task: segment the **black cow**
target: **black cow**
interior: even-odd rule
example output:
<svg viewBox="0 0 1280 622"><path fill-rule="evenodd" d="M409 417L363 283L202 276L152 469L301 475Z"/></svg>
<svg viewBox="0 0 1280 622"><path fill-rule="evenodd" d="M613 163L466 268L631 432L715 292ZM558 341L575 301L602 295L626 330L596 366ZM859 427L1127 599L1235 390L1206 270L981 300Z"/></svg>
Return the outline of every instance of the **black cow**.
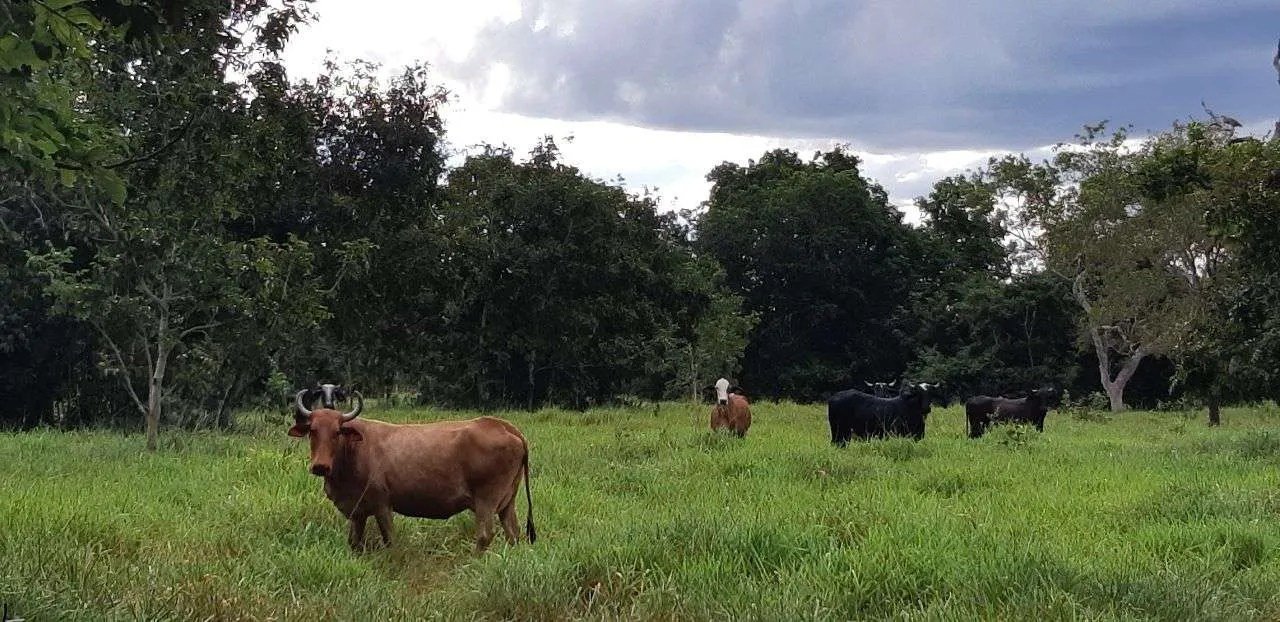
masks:
<svg viewBox="0 0 1280 622"><path fill-rule="evenodd" d="M917 440L924 438L925 420L930 411L929 384L906 385L898 396L891 398L881 398L851 389L837 393L828 400L828 416L833 444L843 447L855 436L860 439L881 438L889 436L909 436Z"/></svg>
<svg viewBox="0 0 1280 622"><path fill-rule="evenodd" d="M887 382L870 382L864 381L864 383L869 389L871 394L876 397L889 397L897 391L898 380Z"/></svg>
<svg viewBox="0 0 1280 622"><path fill-rule="evenodd" d="M1016 399L1003 397L976 396L966 401L965 406L970 438L980 438L989 426L995 423L1022 423L1034 425L1039 431L1043 431L1043 424L1049 407L1055 403L1056 391L1049 389L1039 389L1030 392L1026 397Z"/></svg>
<svg viewBox="0 0 1280 622"><path fill-rule="evenodd" d="M319 399L323 408L330 409L336 408L336 403L340 401L346 401L349 393L348 389L340 385L328 383L317 383L313 388L305 390L301 395L301 400L304 405L311 405L315 400Z"/></svg>

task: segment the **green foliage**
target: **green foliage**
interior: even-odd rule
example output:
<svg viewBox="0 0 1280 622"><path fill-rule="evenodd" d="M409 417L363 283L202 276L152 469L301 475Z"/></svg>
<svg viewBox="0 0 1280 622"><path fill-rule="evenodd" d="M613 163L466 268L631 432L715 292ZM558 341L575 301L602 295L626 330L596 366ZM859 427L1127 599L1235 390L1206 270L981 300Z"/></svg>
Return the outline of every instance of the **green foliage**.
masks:
<svg viewBox="0 0 1280 622"><path fill-rule="evenodd" d="M43 161L5 162L5 230L14 232L33 282L38 274L53 313L72 318L91 333L99 364L146 418L152 448L171 376L187 373L187 387L205 398L224 362L218 352L244 351L225 344L245 342L244 325L254 323L259 335L274 325L308 329L318 315L311 310L281 303L287 283L304 281L312 262L305 244L228 237L225 225L240 207L236 191L253 163L240 147L237 131L248 119L240 114L241 94L224 80L226 68L274 48L302 14L295 3L226 2L174 2L163 6L105 3L85 5L109 18L100 23L82 20L87 9L73 4L36 2L32 32L20 28L5 37L32 37L38 48L45 28L58 40L48 46L59 67L27 67L29 81L4 83L30 95L46 80L80 102L65 123L81 123L109 138L116 160L105 164L106 147L93 147L94 161L78 157L71 137ZM60 187L28 185L8 175L10 164L38 176L40 167L83 172L95 183L78 185L75 176L63 172ZM49 107L29 98L18 104L38 114ZM265 24L250 39L240 36L246 27ZM95 33L67 32L66 27L95 29ZM163 21L149 21L163 11Z"/></svg>
<svg viewBox="0 0 1280 622"><path fill-rule="evenodd" d="M0 462L0 550L5 551L6 572L0 574L0 599L26 619L471 619L1036 619L1163 620L1268 619L1279 614L1280 495L1274 489L1275 417L1247 409L1230 410L1224 428L1167 429L1170 414L1126 413L1105 427L1051 414L1046 431L1015 449L990 438L967 440L960 408L935 409L925 441L856 443L843 450L829 447L821 407L756 402L757 423L746 440L706 435L706 409L665 403L658 418L623 410L503 412L530 437L538 542L472 555L470 515L442 521L395 517L396 544L356 556L346 546L345 522L307 471L307 444L284 436L285 422L263 427L257 414L245 414L240 433L170 436L157 454L143 454L132 437L102 432L9 434L0 438L9 459ZM381 409L371 401L371 414L396 422L472 417L468 412Z"/></svg>
<svg viewBox="0 0 1280 622"><path fill-rule="evenodd" d="M988 435L993 442L1009 449L1025 449L1032 445L1039 437L1039 433L1034 427L1024 424L998 424L991 428Z"/></svg>
<svg viewBox="0 0 1280 622"><path fill-rule="evenodd" d="M1071 385L1077 371L1076 313L1067 282L1050 273L1042 272L1017 276L1007 281L996 281L982 274L936 291L920 303L918 314L921 328L915 339L919 343L918 358L911 369L915 377L936 379L961 396L1023 391L1046 386L1065 387Z"/></svg>
<svg viewBox="0 0 1280 622"><path fill-rule="evenodd" d="M1081 332L1094 347L1101 381L1114 410L1124 409L1123 390L1141 362L1151 355L1168 355L1180 360L1206 353L1194 345L1197 332L1204 329L1230 255L1221 238L1213 232L1209 218L1216 202L1215 189L1221 183L1209 173L1214 155L1233 148L1229 134L1207 130L1207 125L1191 123L1145 139L1133 148L1125 130L1105 134L1103 125L1088 127L1076 145L1060 145L1051 161L1033 165L1026 158L1010 157L992 163L992 176L1000 187L1023 203L1011 219L1015 229L1042 231L1029 248L1047 268L1072 282L1072 294L1081 310Z"/></svg>
<svg viewBox="0 0 1280 622"><path fill-rule="evenodd" d="M1223 271L1224 277L1210 302L1210 310L1186 345L1182 380L1189 390L1202 397L1218 396L1222 399L1273 398L1279 396L1276 370L1280 369L1280 171L1280 140L1263 141L1251 140L1204 149L1198 162L1210 185L1196 194L1197 203L1207 208L1206 218L1211 231L1230 249L1232 261Z"/></svg>
<svg viewBox="0 0 1280 622"><path fill-rule="evenodd" d="M422 64L384 81L375 63L331 61L314 81L291 81L276 57L294 30L311 16L305 1L18 0L0 5L0 288L0 348L10 424L77 423L108 380L155 425L229 426L234 405L324 378L359 385L370 395L417 395L425 402L484 407L593 404L691 395L720 375L738 379L749 394L810 400L865 381L910 376L947 383L954 397L1050 384L1080 388L1078 368L1096 364L1115 408L1125 384L1147 372L1161 400L1169 396L1161 352L1179 362L1178 391L1215 402L1274 394L1271 370L1280 368L1276 197L1277 143L1234 139L1216 123L1183 124L1134 146L1125 134L1094 127L1043 164L1011 155L982 170L941 180L917 204L926 222L911 228L843 147L803 159L782 149L742 166L726 163L708 173L713 191L700 216L661 214L655 197L587 177L561 160L554 141L546 139L523 161L504 148L482 147L450 171L441 108L448 96ZM1098 360L1080 357L1070 324L1079 323ZM103 407L104 418L117 419L120 402Z"/></svg>
<svg viewBox="0 0 1280 622"><path fill-rule="evenodd" d="M426 399L465 404L524 404L527 408L547 401L582 406L626 393L661 394L672 384L682 389L709 375L727 373L708 365L732 365L739 355L748 322L737 315L737 300L722 292L715 263L693 257L671 215L659 215L653 198L629 196L620 188L589 179L572 167L560 163L554 142L547 138L525 162L516 162L509 151L489 148L449 173L447 198L440 212L440 246L430 258L440 279L434 311L440 313L424 349L433 352L423 388Z"/></svg>
<svg viewBox="0 0 1280 622"><path fill-rule="evenodd" d="M748 343L741 384L755 393L811 399L836 388L844 388L869 377L900 371L907 365L898 318L920 271L922 251L919 234L901 221L901 214L889 205L884 190L860 176L857 158L840 148L803 162L793 151L772 151L744 167L726 162L707 175L713 185L705 213L697 221L699 253L715 258L724 267L729 288L743 297L746 310L759 318Z"/></svg>
<svg viewBox="0 0 1280 622"><path fill-rule="evenodd" d="M3 3L0 9L0 82L0 173L27 175L50 185L75 186L86 171L113 188L119 188L119 179L99 166L112 149L111 133L75 109L76 83L92 67L94 38L112 36L114 31L81 2L73 0L23 0Z"/></svg>
<svg viewBox="0 0 1280 622"><path fill-rule="evenodd" d="M927 217L925 229L930 250L929 259L937 263L936 270L944 281L957 281L971 275L982 275L994 278L1006 277L1009 273L1009 257L1003 244L1006 232L1000 221L1002 214L997 208L998 192L991 180L982 172L945 178L935 183L929 196L916 199L916 207Z"/></svg>

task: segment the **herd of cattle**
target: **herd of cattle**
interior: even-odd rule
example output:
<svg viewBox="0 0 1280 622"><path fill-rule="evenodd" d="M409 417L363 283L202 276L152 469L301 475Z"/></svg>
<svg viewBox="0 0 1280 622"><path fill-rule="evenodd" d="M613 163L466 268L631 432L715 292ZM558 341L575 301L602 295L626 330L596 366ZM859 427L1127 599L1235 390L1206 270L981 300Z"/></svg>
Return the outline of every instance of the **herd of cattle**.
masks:
<svg viewBox="0 0 1280 622"><path fill-rule="evenodd" d="M323 478L325 494L349 521L349 545L362 551L367 519L374 517L385 545L392 541L392 513L413 517L445 519L468 509L476 516L476 552L483 551L493 539L495 518L499 521L509 542L516 544L521 538L515 507L522 480L526 495L526 533L530 542L536 541L529 478L529 450L527 441L516 427L503 419L485 416L465 421L449 421L421 424L394 424L358 418L364 408L360 394L329 383L295 393L295 422L287 434L310 440L310 473ZM891 383L867 383L874 395L853 389L836 393L827 400L832 444L843 447L853 438L865 439L900 436L922 439L932 403L947 404L936 384L904 382L898 387ZM1041 431L1048 408L1054 405L1058 393L1049 389L1038 389L1021 398L977 396L965 401L969 437L981 437L990 425L1003 422L1032 424ZM711 428L744 437L751 423L750 405L742 390L722 377L714 386L716 401L711 413ZM346 413L336 409L338 401L354 400L354 408Z"/></svg>

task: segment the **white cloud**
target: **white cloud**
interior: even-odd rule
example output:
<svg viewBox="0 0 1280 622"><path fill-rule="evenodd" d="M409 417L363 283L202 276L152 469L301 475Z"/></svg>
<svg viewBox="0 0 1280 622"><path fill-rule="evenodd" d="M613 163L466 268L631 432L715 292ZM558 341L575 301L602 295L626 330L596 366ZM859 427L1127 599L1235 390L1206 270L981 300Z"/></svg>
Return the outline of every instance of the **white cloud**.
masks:
<svg viewBox="0 0 1280 622"><path fill-rule="evenodd" d="M519 154L531 148L543 135L557 136L565 161L594 177L610 181L620 175L629 191L657 190L663 209L695 209L707 196L711 184L704 177L713 167L727 160L743 164L773 148L792 148L806 157L816 150L829 148L842 141L651 129L607 121L567 121L499 112L499 108L512 83L511 66L494 62L482 77L436 74L454 96L444 111L449 144L456 150L455 161L476 144L507 144ZM455 61L484 52L472 49L481 29L493 22L507 23L521 17L519 0L484 0L467 4L409 3L392 0L370 0L361 3L321 0L314 6L319 19L296 34L283 56L292 76L315 77L330 49L339 60L359 58L379 62L387 75L412 62L427 61L435 66L457 67ZM944 152L936 153L860 153L865 174L886 186L895 204L908 212L910 221L918 219L910 205L915 195L925 193L934 179L986 159L975 152ZM623 84L623 99L637 101L648 96L639 86ZM573 25L559 25L569 33Z"/></svg>
<svg viewBox="0 0 1280 622"><path fill-rule="evenodd" d="M413 62L425 61L435 66L435 75L454 96L443 112L449 141L460 157L471 144L506 144L522 154L548 133L557 137L566 161L594 177L610 180L621 174L628 189L658 188L664 209L694 208L706 198L709 187L705 174L722 161L745 163L772 148L791 148L805 156L848 139L821 139L653 129L612 121L573 121L525 116L501 111L502 106L522 78L520 66L495 57L479 63L461 62L466 59L486 59L486 50L476 46L486 29L520 20L524 9L538 14L523 16L535 29L551 27L558 37L570 37L597 22L581 22L556 15L550 3L522 3L518 0L472 0L466 3L422 2L407 0L319 0L314 7L319 20L296 33L285 53L285 62L294 77L312 77L320 70L328 49L340 59L360 58L382 63L388 75ZM912 222L920 218L911 205L913 198L926 194L937 179L981 166L1000 150L953 149L942 151L857 152L863 161L863 173L883 185ZM897 19L887 31L883 25L859 29L865 36L849 51L852 55L887 46L921 62L943 60L952 48L941 48L932 36L933 26L923 21ZM619 81L614 96L632 108L662 97L664 106L682 107L681 94L647 89L643 82ZM749 31L733 32L712 52L720 56L750 55L755 45ZM993 42L969 42L965 45L980 45L984 62L1008 58L1007 50ZM752 1L741 8L746 12L790 10ZM873 4L865 16L888 19L903 12L876 10ZM1086 15L1111 11L1111 3L1094 2ZM723 84L727 88L751 76L727 75ZM1188 1L1174 4L1186 11L1199 4ZM736 19L757 23L749 14L738 14ZM642 5L618 8L631 15ZM564 85L546 84L543 88L553 92ZM896 42L891 33L912 35ZM1034 151L1033 156L1047 155L1047 148Z"/></svg>
<svg viewBox="0 0 1280 622"><path fill-rule="evenodd" d="M506 144L519 154L528 150L545 134L556 136L565 161L598 178L609 180L622 175L629 190L640 193L645 187L658 189L664 209L693 209L706 198L711 185L704 178L713 167L725 161L743 164L774 148L790 148L807 158L812 152L833 147L841 141L658 130L601 121L580 122L534 118L482 109L470 109L446 114L450 143L460 151L458 158L471 146L484 143ZM910 221L919 221L912 204L914 197L926 194L936 179L984 165L998 151L950 151L946 152L896 154L857 152L863 161L863 174L887 187L893 203L906 212Z"/></svg>
<svg viewBox="0 0 1280 622"><path fill-rule="evenodd" d="M359 58L380 63L390 68L400 67L419 60L432 62L457 61L471 56L479 31L490 23L509 23L521 17L521 0L469 0L465 2L419 2L415 0L319 0L311 6L318 19L303 28L290 39L284 61L295 75L312 76L319 72L327 50L331 49L343 59Z"/></svg>

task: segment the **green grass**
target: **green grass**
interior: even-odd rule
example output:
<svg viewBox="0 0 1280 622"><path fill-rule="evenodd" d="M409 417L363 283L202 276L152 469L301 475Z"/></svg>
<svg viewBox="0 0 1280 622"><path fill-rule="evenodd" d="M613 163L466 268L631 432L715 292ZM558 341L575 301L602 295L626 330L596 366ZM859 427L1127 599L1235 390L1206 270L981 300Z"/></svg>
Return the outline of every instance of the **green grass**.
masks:
<svg viewBox="0 0 1280 622"><path fill-rule="evenodd" d="M258 415L245 417L243 433L164 436L161 452L146 454L140 437L104 432L0 434L0 598L29 620L178 619L947 619L1270 620L1280 618L1280 419L1273 410L1227 410L1223 428L1207 429L1200 416L1136 413L1089 421L1051 413L1045 433L1000 427L978 442L964 438L960 410L934 410L925 441L891 440L831 448L823 407L757 403L751 433L743 440L705 433L708 409L667 404L656 417L651 409L504 414L530 438L538 544L508 547L499 539L488 554L473 556L471 515L438 522L397 517L395 546L357 556L346 547L344 522L307 472L307 447ZM468 413L421 411L370 412L369 417L400 421L472 416Z"/></svg>

